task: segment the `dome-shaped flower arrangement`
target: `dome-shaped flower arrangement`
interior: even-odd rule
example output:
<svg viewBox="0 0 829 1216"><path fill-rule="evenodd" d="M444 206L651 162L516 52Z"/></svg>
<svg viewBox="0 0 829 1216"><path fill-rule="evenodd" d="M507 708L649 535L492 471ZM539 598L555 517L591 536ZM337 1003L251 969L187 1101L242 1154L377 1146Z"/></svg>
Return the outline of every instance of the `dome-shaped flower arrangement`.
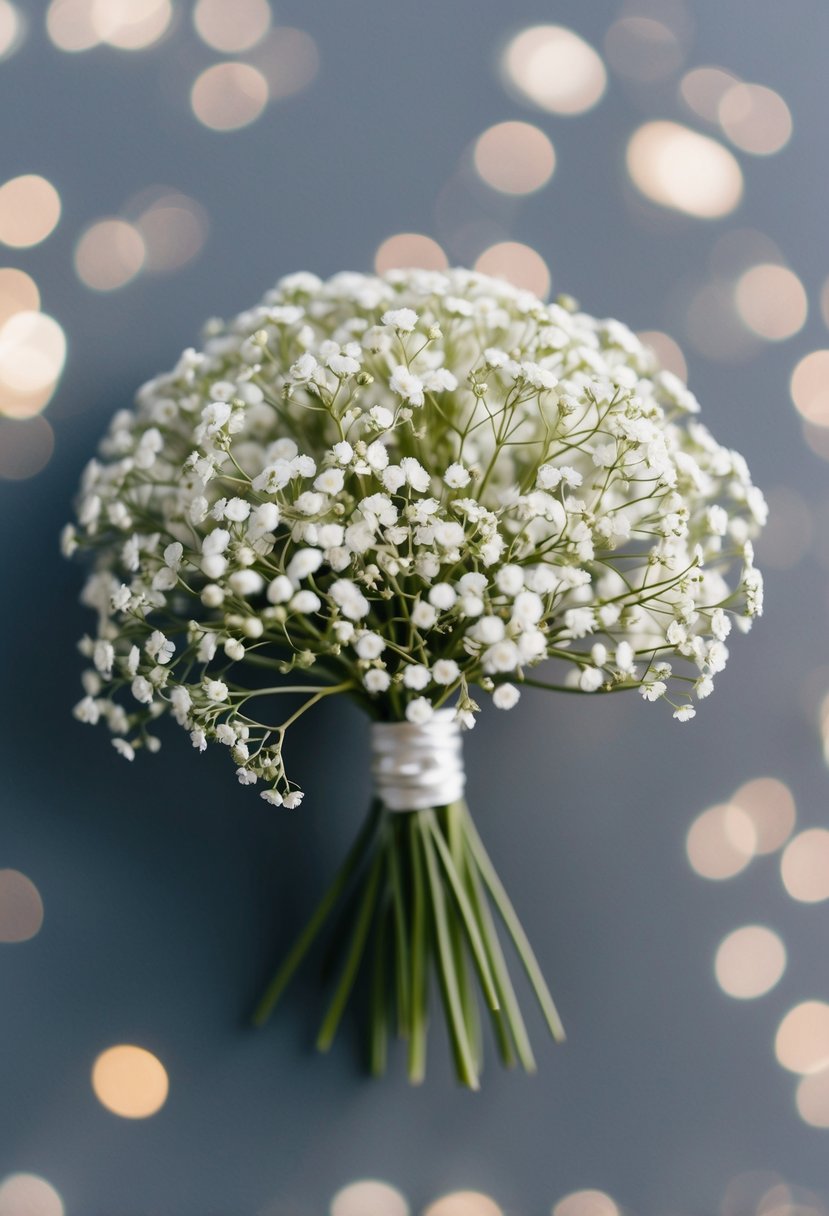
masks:
<svg viewBox="0 0 829 1216"><path fill-rule="evenodd" d="M330 918L341 918L342 963L318 1042L328 1047L357 980L368 978L372 1066L382 1071L390 1025L408 1040L410 1077L424 1075L429 973L439 976L459 1077L476 1087L482 1058L475 980L481 987L503 1059L534 1063L495 923L499 913L556 1037L561 1027L538 965L464 805L460 734L490 699L498 711L514 708L525 684L594 695L628 689L686 722L726 663L729 632L747 630L762 608L762 582L752 560L752 540L765 519L765 505L740 455L719 445L697 418L697 400L622 323L586 316L568 298L549 305L500 281L456 269L445 273L340 274L325 282L305 272L287 277L256 307L228 322L208 322L202 351L186 350L173 371L144 385L132 410L120 410L83 478L77 525L64 531L64 550L91 552L95 564L82 597L99 621L81 648L90 663L76 717L106 724L125 759L160 747L156 723L169 712L199 752L212 743L226 748L238 780L272 805L295 809L302 801L284 746L290 725L325 697L346 693L371 716L376 798L365 828L317 912L276 976L257 1013L263 1021L318 933ZM278 695L291 699L283 717L272 710Z"/></svg>

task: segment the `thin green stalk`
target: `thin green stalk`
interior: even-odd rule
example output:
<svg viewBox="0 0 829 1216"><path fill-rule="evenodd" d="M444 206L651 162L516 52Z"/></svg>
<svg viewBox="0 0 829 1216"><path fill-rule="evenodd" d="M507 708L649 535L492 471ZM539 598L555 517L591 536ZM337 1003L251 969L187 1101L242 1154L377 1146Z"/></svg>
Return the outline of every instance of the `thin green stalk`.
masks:
<svg viewBox="0 0 829 1216"><path fill-rule="evenodd" d="M388 1036L388 998L386 968L386 958L388 942L388 921L392 914L391 904L387 894L375 933L370 1009L370 1069L374 1076L381 1076L386 1071Z"/></svg>
<svg viewBox="0 0 829 1216"><path fill-rule="evenodd" d="M470 899L481 927L482 936L499 996L500 1011L492 1011L493 1026L497 1044L503 1063L510 1068L514 1063L513 1044L523 1067L528 1074L536 1072L536 1064L525 1025L511 980L478 868L470 856L466 871Z"/></svg>
<svg viewBox="0 0 829 1216"><path fill-rule="evenodd" d="M394 950L398 1036L407 1038L411 1021L411 1009L410 990L411 968L405 894L400 866L400 855L401 843L405 838L405 824L395 824L388 849L388 874L391 891L394 938Z"/></svg>
<svg viewBox="0 0 829 1216"><path fill-rule="evenodd" d="M362 959L376 904L383 863L383 852L378 851L366 878L352 939L340 980L328 1009L317 1038L317 1049L324 1052L330 1048L350 994Z"/></svg>
<svg viewBox="0 0 829 1216"><path fill-rule="evenodd" d="M381 816L381 804L375 799L368 817L346 858L309 921L268 986L253 1013L253 1023L260 1027L267 1021L285 989L324 925L367 853Z"/></svg>
<svg viewBox="0 0 829 1216"><path fill-rule="evenodd" d="M484 881L512 939L543 1012L553 1038L557 1041L563 1041L565 1037L564 1029L539 965L525 932L481 841L473 822L469 816L467 838L472 856L479 867Z"/></svg>
<svg viewBox="0 0 829 1216"><path fill-rule="evenodd" d="M472 909L458 873L450 851L440 830L433 812L423 812L427 817L425 821L434 840L440 860L459 909L462 921L466 931L474 960L478 969L488 1006L495 1011L498 1007L498 999L479 929Z"/></svg>
<svg viewBox="0 0 829 1216"><path fill-rule="evenodd" d="M477 1070L464 1019L457 976L455 969L443 886L441 882L431 825L418 815L421 844L430 891L430 900L439 973L450 1035L455 1056L458 1075L461 1081L473 1089L479 1089Z"/></svg>
<svg viewBox="0 0 829 1216"><path fill-rule="evenodd" d="M479 1072L483 1069L484 1049L478 995L467 962L464 938L464 925L453 915L450 920L460 985L461 995L467 1029ZM463 885L466 866L466 857L463 847L463 830L460 803L454 803L447 806L443 815L445 821L444 838L461 884ZM440 812L436 812L436 829L439 834L442 827Z"/></svg>
<svg viewBox="0 0 829 1216"><path fill-rule="evenodd" d="M423 870L423 861L419 844L419 827L416 814L406 816L412 879L411 989L408 1064L408 1075L411 1083L418 1084L424 1080L426 1061L426 1036L428 1024L428 986L427 981L428 949L425 882Z"/></svg>

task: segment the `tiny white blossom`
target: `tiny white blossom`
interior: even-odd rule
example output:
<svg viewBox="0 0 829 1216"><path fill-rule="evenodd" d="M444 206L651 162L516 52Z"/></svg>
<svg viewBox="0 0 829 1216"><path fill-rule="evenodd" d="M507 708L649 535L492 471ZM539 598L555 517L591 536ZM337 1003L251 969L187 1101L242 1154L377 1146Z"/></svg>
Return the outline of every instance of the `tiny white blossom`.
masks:
<svg viewBox="0 0 829 1216"><path fill-rule="evenodd" d="M520 691L512 684L508 683L504 683L497 686L493 692L492 697L493 703L495 707L503 710L508 710L514 707L518 702L520 698Z"/></svg>
<svg viewBox="0 0 829 1216"><path fill-rule="evenodd" d="M406 707L405 714L408 721L419 725L423 725L432 719L434 712L431 704L424 696L411 700Z"/></svg>
<svg viewBox="0 0 829 1216"><path fill-rule="evenodd" d="M120 755L128 761L133 761L135 757L135 750L126 740L116 737L111 740L111 744Z"/></svg>
<svg viewBox="0 0 829 1216"><path fill-rule="evenodd" d="M375 694L386 691L390 684L390 677L387 671L377 668L372 668L365 673L363 679L363 683L366 689L371 693Z"/></svg>
<svg viewBox="0 0 829 1216"><path fill-rule="evenodd" d="M413 309L405 308L390 310L384 313L381 318L382 323L395 328L401 332L408 333L414 329L418 319L417 313Z"/></svg>
<svg viewBox="0 0 829 1216"><path fill-rule="evenodd" d="M451 659L440 659L432 666L432 676L436 684L444 685L448 685L454 682L460 676L460 670L456 661Z"/></svg>

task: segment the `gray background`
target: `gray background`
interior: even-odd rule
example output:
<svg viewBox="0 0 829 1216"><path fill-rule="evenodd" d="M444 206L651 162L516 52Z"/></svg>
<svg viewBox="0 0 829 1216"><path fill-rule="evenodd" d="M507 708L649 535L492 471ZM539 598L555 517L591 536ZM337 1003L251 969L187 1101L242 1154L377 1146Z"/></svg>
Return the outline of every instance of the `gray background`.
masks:
<svg viewBox="0 0 829 1216"><path fill-rule="evenodd" d="M828 270L826 75L829 12L823 0L705 0L694 4L686 67L713 62L780 90L795 116L793 141L770 159L742 156L747 195L738 214L712 223L683 218L638 203L624 176L624 142L645 117L692 119L676 102L676 79L642 88L613 76L601 105L577 119L542 114L507 97L495 67L506 37L534 21L562 21L600 47L618 4L476 0L303 4L282 0L277 20L309 30L320 48L321 72L307 91L274 105L248 129L224 135L201 128L186 105L192 76L217 57L198 43L186 17L171 38L144 53L63 55L46 40L36 3L26 44L0 67L1 178L40 171L61 190L62 223L43 245L4 259L31 272L70 339L68 366L47 416L56 431L56 456L38 477L0 485L3 573L0 863L30 875L45 899L45 928L29 943L0 947L0 1172L39 1172L60 1190L69 1216L312 1216L349 1180L375 1175L401 1188L417 1210L441 1192L464 1186L491 1193L509 1213L542 1213L569 1190L599 1186L632 1213L718 1213L729 1179L747 1170L772 1170L792 1183L829 1193L829 1134L804 1126L794 1108L794 1079L774 1061L773 1034L786 1009L807 997L829 998L826 909L792 903L781 885L776 857L761 858L736 880L710 885L689 870L683 840L692 817L751 777L770 773L792 786L802 825L825 824L827 779L813 709L825 688L827 576L819 538L827 468L805 445L787 387L795 360L828 340L816 300ZM262 980L345 848L366 804L365 723L346 706L328 706L294 733L295 768L308 793L301 813L277 813L233 784L224 756L195 757L175 734L160 756L125 766L104 738L71 720L80 663L73 644L89 622L76 603L81 573L58 559L56 541L82 466L109 417L152 372L169 366L208 314L238 311L287 270L370 269L375 248L389 233L414 230L438 236L435 201L481 130L509 117L537 122L555 141L559 167L550 186L515 202L470 185L462 195L471 215L538 249L551 265L555 290L571 291L589 311L672 332L688 351L691 383L717 436L744 451L760 486L801 492L815 513L817 541L793 569L768 568L767 615L748 639L736 639L730 666L692 724L681 727L637 698L569 699L529 693L511 716L487 715L468 742L472 807L544 964L571 1036L556 1049L533 1018L541 1070L534 1079L489 1068L479 1096L454 1087L441 1034L434 1033L427 1084L410 1090L397 1053L385 1081L364 1078L352 1024L326 1059L311 1051L318 1009L313 973L303 975L267 1032L249 1031L244 1018ZM750 225L775 240L810 292L810 321L799 336L735 363L709 361L686 346L679 299L723 232ZM211 234L200 257L170 278L143 278L108 297L85 290L72 271L72 249L83 226L155 181L187 191L207 209ZM139 1122L115 1118L95 1100L88 1071L100 1050L123 1041L154 1050L170 1072L170 1097L159 1115ZM713 980L712 953L727 931L751 920L771 924L786 940L790 963L781 985L760 1001L730 1001ZM454 261L477 252L448 246Z"/></svg>

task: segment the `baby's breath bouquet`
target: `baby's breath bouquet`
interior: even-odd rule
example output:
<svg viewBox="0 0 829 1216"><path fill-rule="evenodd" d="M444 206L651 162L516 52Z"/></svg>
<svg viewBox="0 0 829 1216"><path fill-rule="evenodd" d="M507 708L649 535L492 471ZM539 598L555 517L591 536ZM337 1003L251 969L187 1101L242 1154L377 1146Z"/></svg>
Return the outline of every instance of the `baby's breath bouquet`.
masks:
<svg viewBox="0 0 829 1216"><path fill-rule="evenodd" d="M460 733L473 727L482 700L510 711L527 685L590 695L629 689L688 721L725 664L732 625L745 632L762 609L760 576L752 562L752 542L766 511L741 455L720 446L696 418L697 400L621 323L588 317L567 297L549 305L500 281L456 269L446 273L340 274L325 282L306 272L284 278L260 305L228 322L209 321L202 351L186 350L173 370L142 387L134 409L119 411L83 479L76 526L65 529L64 551L89 550L95 561L82 600L98 614L97 630L80 644L89 664L76 717L86 723L105 722L122 757L160 748L156 724L169 712L200 753L212 742L227 748L237 779L273 807L296 809L304 796L286 768L285 742L290 725L328 696L348 694L370 717L375 797L367 821L317 910L264 994L255 1019L263 1023L321 930L329 931L337 963L317 1045L328 1049L357 982L366 982L372 1069L383 1071L390 1027L407 1040L409 1077L424 1077L430 977L437 976L459 1079L477 1088L482 1060L479 988L504 1062L535 1063L495 921L515 948L555 1039L563 1032L539 965L466 807Z"/></svg>

